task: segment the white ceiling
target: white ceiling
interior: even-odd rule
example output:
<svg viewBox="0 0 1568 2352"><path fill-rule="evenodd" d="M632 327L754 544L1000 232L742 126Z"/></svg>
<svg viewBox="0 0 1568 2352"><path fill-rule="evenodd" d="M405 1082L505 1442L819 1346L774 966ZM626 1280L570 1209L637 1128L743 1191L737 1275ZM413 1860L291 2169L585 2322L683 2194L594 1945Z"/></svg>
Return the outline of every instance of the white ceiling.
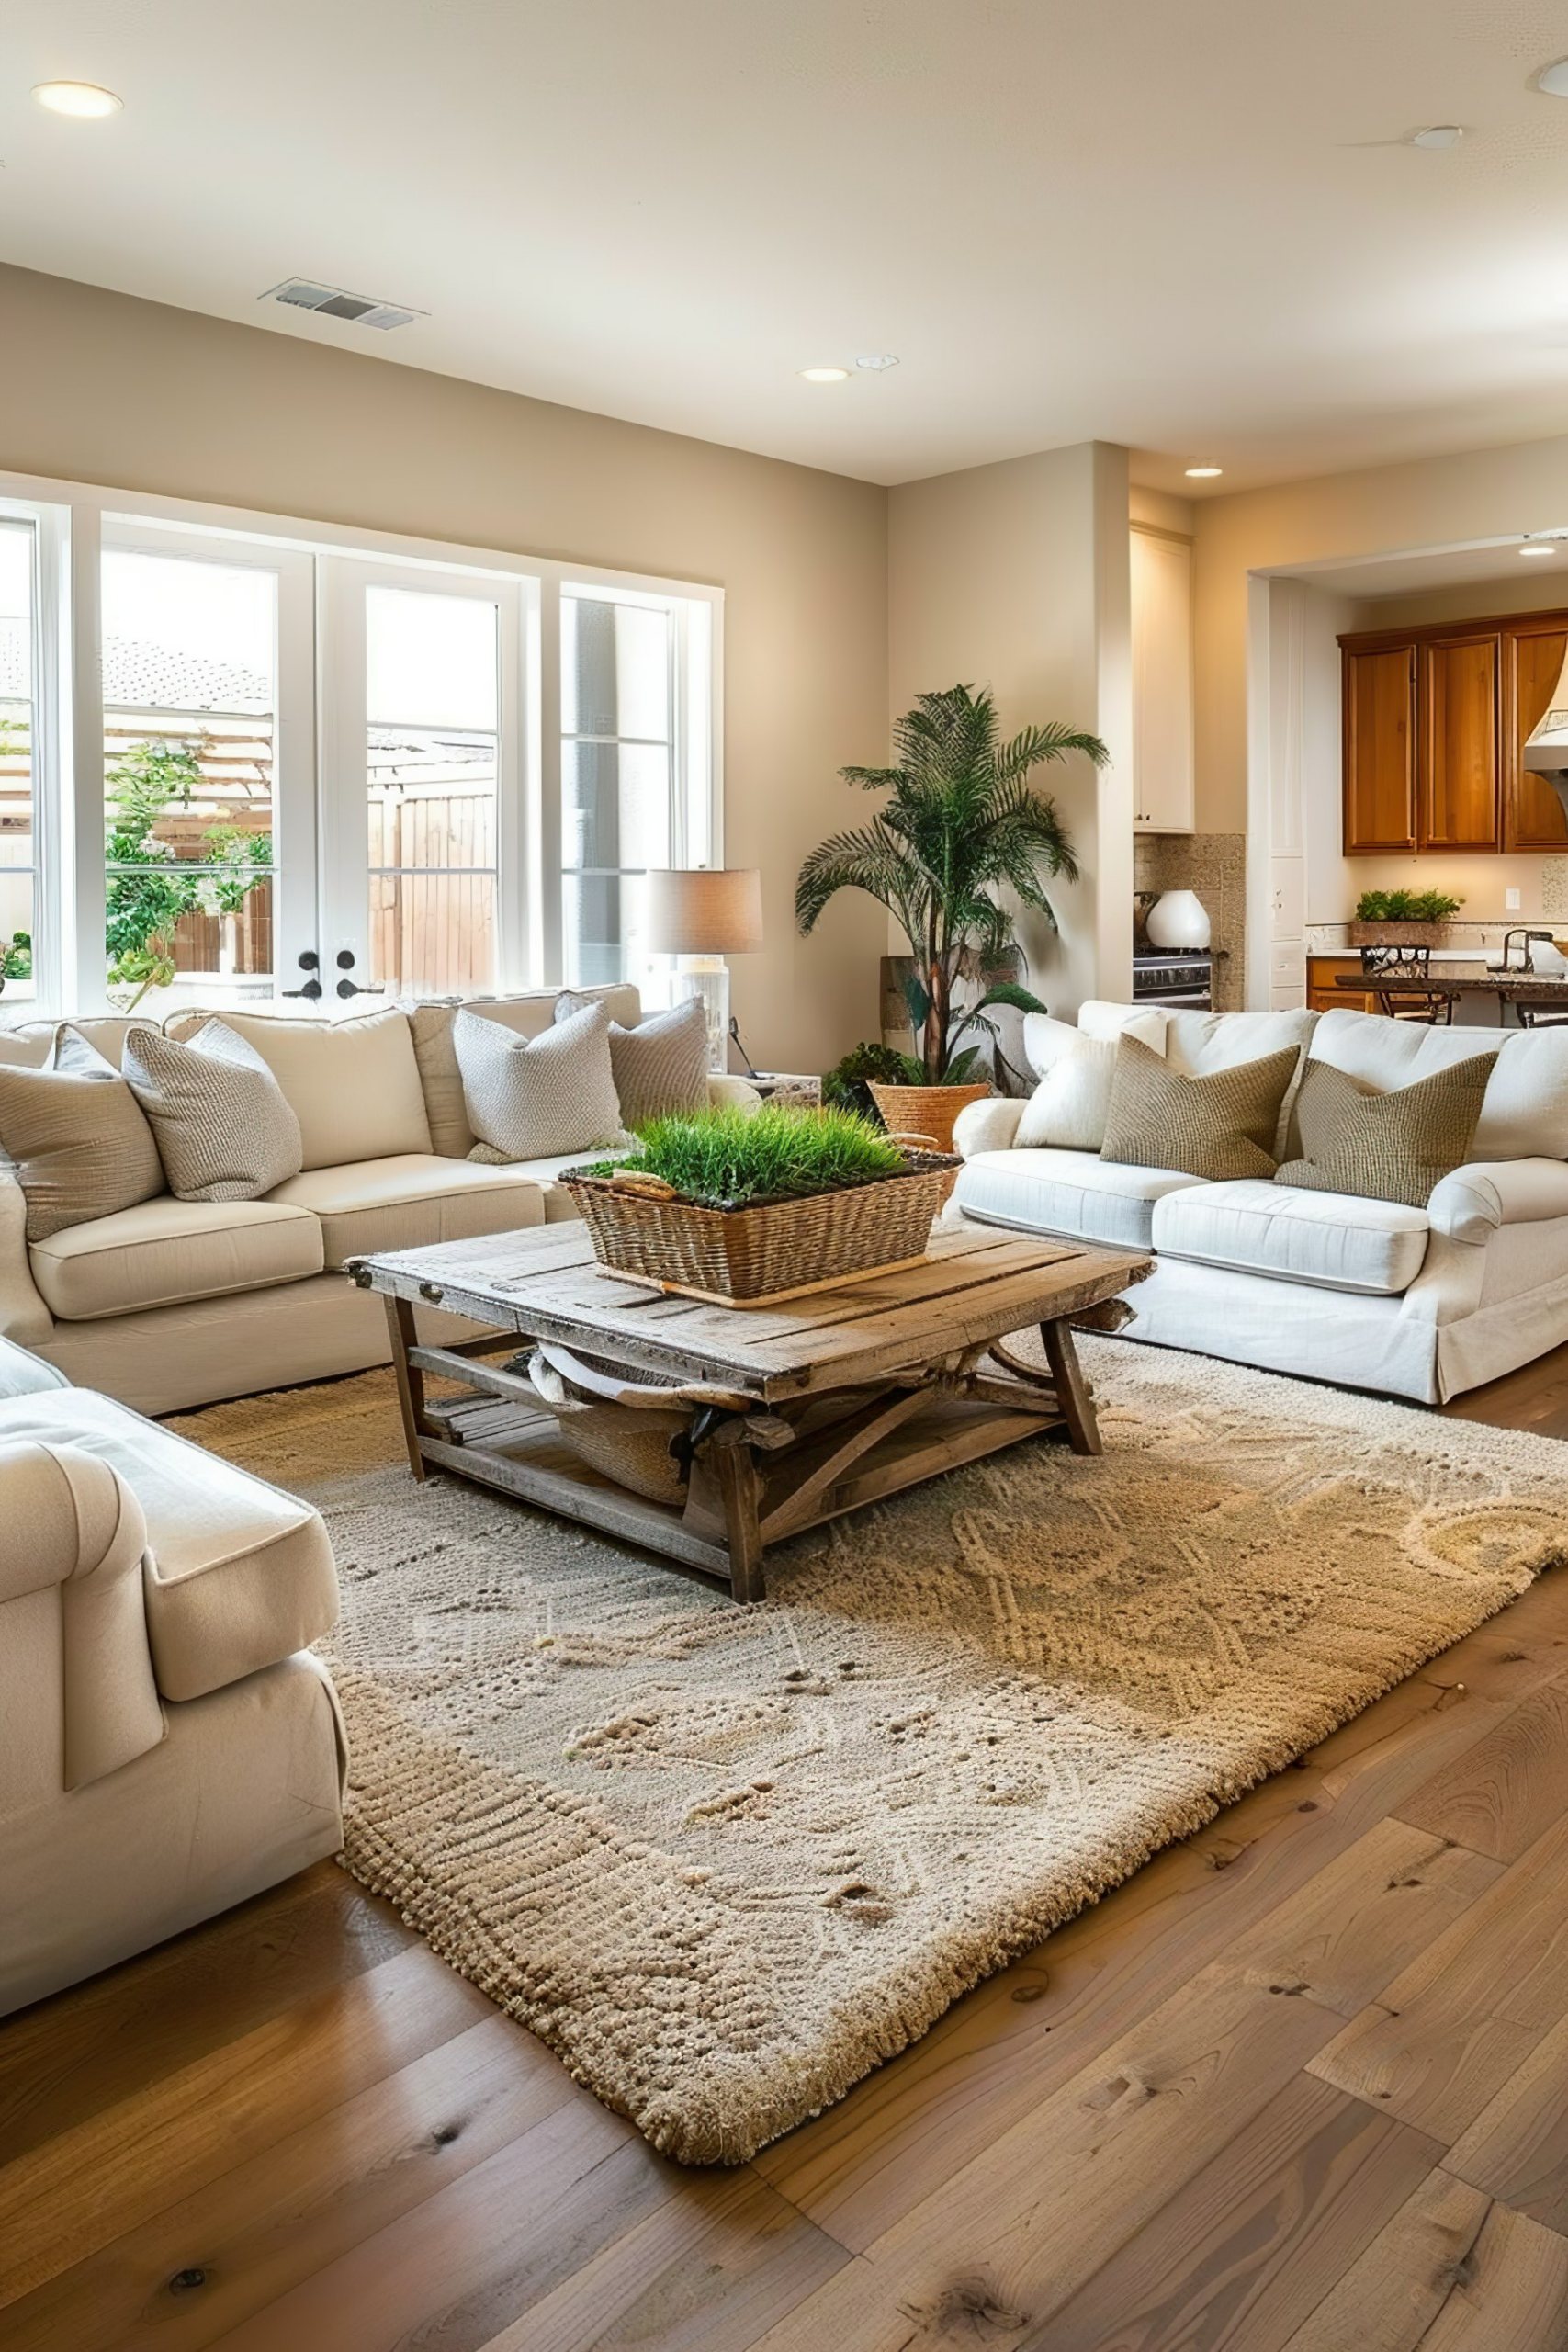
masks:
<svg viewBox="0 0 1568 2352"><path fill-rule="evenodd" d="M1135 447L1139 478L1174 488L1194 455L1224 464L1221 488L1553 433L1568 424L1568 103L1531 90L1532 72L1568 50L1562 0L7 0L0 25L0 255L20 264L374 355L890 482L1097 435ZM255 300L293 272L431 312L388 337ZM28 90L52 76L107 83L126 103L111 121L70 122L39 111ZM832 388L802 384L799 367L891 350L903 364ZM1400 142L1416 126L1444 120L1467 128L1457 150L1426 153Z"/></svg>

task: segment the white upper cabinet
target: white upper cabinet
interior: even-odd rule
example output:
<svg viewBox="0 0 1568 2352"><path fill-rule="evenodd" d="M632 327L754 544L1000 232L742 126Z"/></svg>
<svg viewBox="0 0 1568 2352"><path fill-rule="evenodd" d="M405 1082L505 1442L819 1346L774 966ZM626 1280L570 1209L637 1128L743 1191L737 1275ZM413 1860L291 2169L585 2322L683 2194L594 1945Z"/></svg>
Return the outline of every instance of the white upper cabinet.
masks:
<svg viewBox="0 0 1568 2352"><path fill-rule="evenodd" d="M1131 534L1131 593L1134 831L1158 832L1191 832L1195 827L1192 616L1192 550L1189 541L1134 527Z"/></svg>

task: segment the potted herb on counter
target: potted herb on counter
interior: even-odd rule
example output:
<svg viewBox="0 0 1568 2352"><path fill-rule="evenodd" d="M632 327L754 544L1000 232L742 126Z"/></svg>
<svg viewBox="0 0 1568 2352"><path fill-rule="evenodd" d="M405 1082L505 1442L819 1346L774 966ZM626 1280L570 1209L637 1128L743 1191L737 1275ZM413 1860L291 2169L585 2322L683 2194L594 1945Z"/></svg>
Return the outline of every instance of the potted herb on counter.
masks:
<svg viewBox="0 0 1568 2352"><path fill-rule="evenodd" d="M1457 913L1464 900L1435 889L1418 892L1398 888L1365 891L1359 899L1349 931L1349 944L1353 947L1385 945L1423 945L1430 947L1446 944L1451 935L1450 918Z"/></svg>

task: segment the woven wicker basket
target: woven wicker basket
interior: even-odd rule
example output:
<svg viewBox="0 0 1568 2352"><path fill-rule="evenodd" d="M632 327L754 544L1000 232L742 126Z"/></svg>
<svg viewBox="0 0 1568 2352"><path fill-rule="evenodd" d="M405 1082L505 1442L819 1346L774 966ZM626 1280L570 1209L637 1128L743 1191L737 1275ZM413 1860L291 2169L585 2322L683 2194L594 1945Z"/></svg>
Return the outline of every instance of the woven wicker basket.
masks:
<svg viewBox="0 0 1568 2352"><path fill-rule="evenodd" d="M917 1262L926 1252L932 1222L951 1181L954 1164L947 1155L909 1151L903 1173L802 1199L718 1210L571 1170L560 1177L588 1228L599 1261L615 1271L671 1290L729 1305L745 1305L816 1291L895 1265Z"/></svg>
<svg viewBox="0 0 1568 2352"><path fill-rule="evenodd" d="M951 1154L953 1143L953 1124L959 1113L971 1102L988 1098L994 1090L988 1083L921 1086L870 1081L869 1090L886 1127L895 1135L916 1132L931 1137L938 1151Z"/></svg>

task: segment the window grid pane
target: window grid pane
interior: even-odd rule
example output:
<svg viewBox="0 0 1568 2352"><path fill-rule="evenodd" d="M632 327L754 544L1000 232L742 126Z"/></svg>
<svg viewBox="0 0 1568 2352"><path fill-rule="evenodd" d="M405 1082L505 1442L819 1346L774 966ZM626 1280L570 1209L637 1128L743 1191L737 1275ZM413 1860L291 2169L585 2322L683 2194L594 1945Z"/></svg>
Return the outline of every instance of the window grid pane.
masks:
<svg viewBox="0 0 1568 2352"><path fill-rule="evenodd" d="M36 864L33 790L36 734L34 702L34 532L29 524L0 525L0 973L7 998L28 1000L37 994L33 966L33 942L36 924Z"/></svg>
<svg viewBox="0 0 1568 2352"><path fill-rule="evenodd" d="M371 985L390 994L430 996L478 992L494 987L497 971L499 612L493 602L374 586L367 594L367 802Z"/></svg>
<svg viewBox="0 0 1568 2352"><path fill-rule="evenodd" d="M648 990L654 965L644 945L645 872L671 863L674 852L673 756L674 637L672 614L665 607L619 603L613 598L567 594L562 597L562 822L563 958L567 981L581 986L630 979Z"/></svg>
<svg viewBox="0 0 1568 2352"><path fill-rule="evenodd" d="M276 575L269 571L110 549L103 558L107 974L110 1001L155 1013L185 996L265 999L272 994L274 963L276 699Z"/></svg>

